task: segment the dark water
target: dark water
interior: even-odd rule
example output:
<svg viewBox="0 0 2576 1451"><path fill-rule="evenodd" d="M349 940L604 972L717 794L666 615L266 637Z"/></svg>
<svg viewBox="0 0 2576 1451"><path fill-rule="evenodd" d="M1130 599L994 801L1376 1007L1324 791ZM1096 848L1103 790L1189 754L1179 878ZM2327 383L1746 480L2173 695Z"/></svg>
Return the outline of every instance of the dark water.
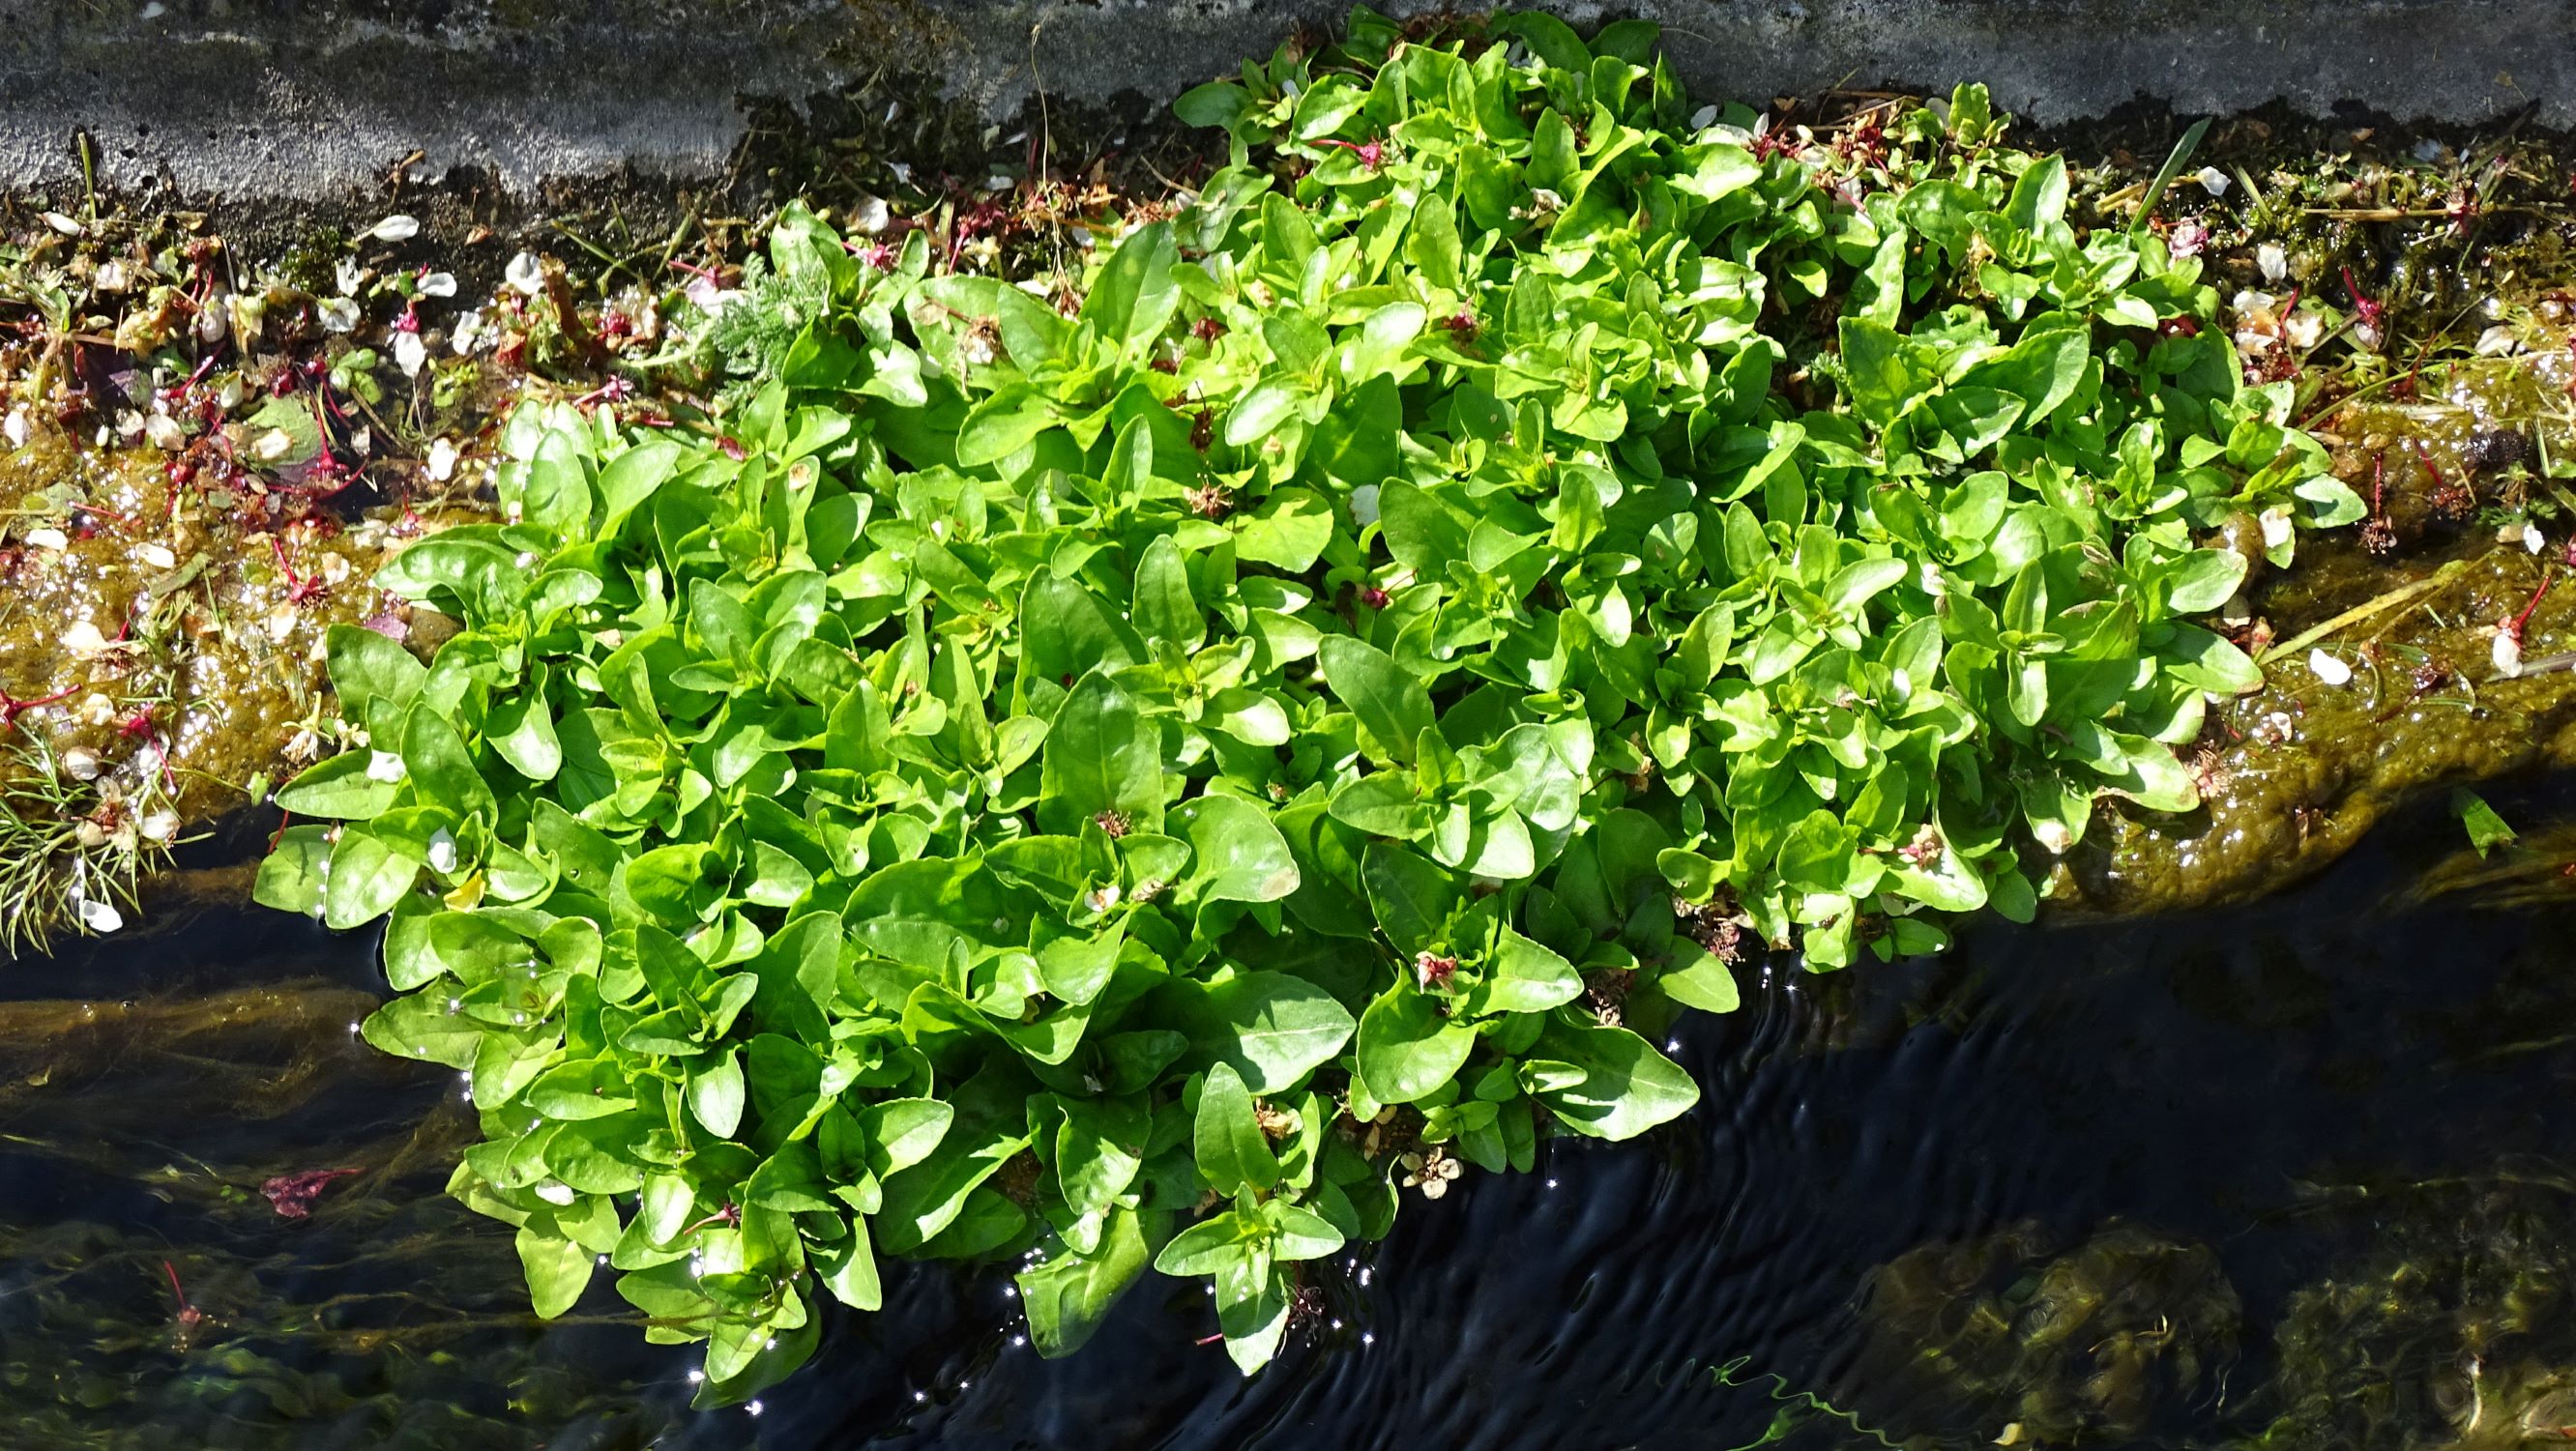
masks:
<svg viewBox="0 0 2576 1451"><path fill-rule="evenodd" d="M2576 1246L2576 894L2538 832L2497 882L2463 881L2456 824L2429 809L2384 828L2328 875L2262 904L2154 921L1975 928L1944 958L1820 979L1772 972L1733 1017L1688 1019L1677 1052L1708 1091L1682 1125L1633 1146L1554 1145L1534 1176L1470 1177L1438 1204L1409 1200L1391 1241L1331 1269L1327 1316L1254 1381L1233 1373L1199 1288L1148 1277L1080 1357L1047 1363L1019 1340L1006 1275L889 1266L886 1314L836 1320L814 1365L749 1411L687 1412L689 1353L644 1345L602 1284L564 1326L529 1322L506 1229L472 1218L438 1193L467 1125L451 1074L377 1060L347 1034L374 985L370 945L271 914L220 909L173 932L14 965L0 991L0 1446L1095 1447L1744 1447L1774 1427L1813 1444L1860 1440L1853 1423L1924 1444L2065 1441L2178 1445L2415 1445L2486 1434L2576 1376L2576 1315L2563 1300ZM272 1173L350 1166L306 1221L281 1218L255 1191ZM2492 796L2518 822L2576 819L2576 788L2550 782ZM163 1261L207 1320L185 1333ZM1999 1350L1973 1350L1995 1313L2014 1321Z"/></svg>

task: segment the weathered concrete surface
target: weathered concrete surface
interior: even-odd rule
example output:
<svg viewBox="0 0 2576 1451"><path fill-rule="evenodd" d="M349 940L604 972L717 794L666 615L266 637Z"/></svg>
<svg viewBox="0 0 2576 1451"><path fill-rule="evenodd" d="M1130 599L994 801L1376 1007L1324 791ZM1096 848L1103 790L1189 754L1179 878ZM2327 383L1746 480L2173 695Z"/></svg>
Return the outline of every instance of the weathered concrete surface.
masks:
<svg viewBox="0 0 2576 1451"><path fill-rule="evenodd" d="M468 167L515 193L624 166L681 177L719 173L741 139L753 101L943 92L949 105L1000 121L1038 95L1076 105L1157 100L1272 47L1295 26L1336 24L1342 0L145 0L0 0L0 187L21 189L77 174L76 129L93 136L105 181L168 184L185 193L325 198L375 188L393 162L419 149L424 177ZM2576 5L2567 0L1641 0L1625 7L1555 3L1578 26L1622 12L1662 21L1669 50L1698 93L1756 99L1841 84L1989 82L1999 103L2043 124L2091 116L2140 98L2186 112L2237 111L2278 99L2315 114L2349 104L2408 120L2487 121L2531 107L2540 125L2576 124Z"/></svg>

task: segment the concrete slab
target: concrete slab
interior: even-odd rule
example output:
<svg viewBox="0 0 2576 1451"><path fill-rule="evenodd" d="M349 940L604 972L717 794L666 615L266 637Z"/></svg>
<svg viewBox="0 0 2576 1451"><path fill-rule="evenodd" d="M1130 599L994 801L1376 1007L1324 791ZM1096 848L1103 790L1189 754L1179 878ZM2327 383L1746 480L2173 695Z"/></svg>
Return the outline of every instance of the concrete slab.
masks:
<svg viewBox="0 0 2576 1451"><path fill-rule="evenodd" d="M721 171L760 99L800 103L892 77L985 119L1007 120L1040 92L1073 104L1155 101L1271 48L1296 25L1331 26L1347 12L1342 0L204 0L0 0L0 187L21 189L77 175L76 132L92 136L104 180L131 186L157 180L187 194L321 199L374 188L397 158L425 152L424 176L470 166L515 194L624 167L682 178ZM1834 85L1990 83L1999 104L2043 124L2094 116L2139 99L2187 112L2234 112L2277 100L2316 114L2351 105L2406 120L2481 122L2529 109L2543 126L2576 124L2576 4L2556 0L1643 0L1623 10L1581 3L1552 6L1579 26L1629 12L1663 23L1669 52L1699 94L1755 100Z"/></svg>

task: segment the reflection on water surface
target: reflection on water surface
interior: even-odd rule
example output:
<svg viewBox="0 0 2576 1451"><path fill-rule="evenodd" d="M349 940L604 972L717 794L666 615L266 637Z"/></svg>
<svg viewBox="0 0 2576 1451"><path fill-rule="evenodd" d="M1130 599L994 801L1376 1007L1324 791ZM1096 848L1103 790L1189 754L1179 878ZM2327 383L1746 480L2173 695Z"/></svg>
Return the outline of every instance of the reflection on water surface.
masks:
<svg viewBox="0 0 2576 1451"><path fill-rule="evenodd" d="M529 1317L508 1235L439 1192L470 1127L453 1074L377 1058L348 1031L378 991L368 943L254 909L213 911L177 930L16 964L0 977L0 1445L36 1447L1206 1447L1740 1447L1776 1435L1804 1445L2509 1446L2576 1438L2576 1066L2576 896L2561 838L2529 831L2519 858L2461 862L2453 825L2432 813L2392 824L2334 872L2282 898L2222 913L2032 930L1986 923L1944 959L1817 979L1774 970L1733 1018L1688 1020L1679 1053L1711 1091L1679 1128L1631 1146L1556 1145L1533 1176L1468 1179L1439 1204L1413 1203L1372 1258L1337 1263L1324 1322L1258 1380L1235 1376L1197 1286L1148 1279L1079 1358L1046 1363L1019 1339L1005 1273L888 1265L887 1314L835 1321L814 1366L748 1411L688 1412L687 1353L647 1345L605 1289L551 1327ZM2518 822L2576 818L2576 790L2562 783L2495 798ZM349 1169L289 1218L261 1191L280 1174Z"/></svg>

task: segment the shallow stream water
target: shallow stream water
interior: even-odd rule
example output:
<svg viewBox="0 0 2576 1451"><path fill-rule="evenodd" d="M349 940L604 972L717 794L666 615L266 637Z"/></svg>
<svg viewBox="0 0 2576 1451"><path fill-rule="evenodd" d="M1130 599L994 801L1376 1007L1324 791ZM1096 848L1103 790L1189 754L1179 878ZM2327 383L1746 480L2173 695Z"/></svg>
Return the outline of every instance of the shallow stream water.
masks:
<svg viewBox="0 0 2576 1451"><path fill-rule="evenodd" d="M1409 1198L1391 1240L1334 1268L1323 1315L1258 1379L1233 1372L1199 1287L1148 1277L1080 1356L1044 1362L1020 1339L1006 1272L888 1265L885 1314L834 1321L814 1364L749 1410L687 1411L689 1349L647 1346L604 1280L564 1323L531 1320L506 1229L447 1201L440 1187L471 1127L453 1073L377 1058L348 1031L381 988L370 941L253 908L209 907L165 930L15 963L0 975L0 1447L933 1447L1740 1448L1775 1433L1803 1443L2056 1444L2511 1445L2550 1437L2576 1366L2576 894L2540 838L2477 880L2454 822L2431 807L2391 819L2332 871L2282 896L2216 913L2028 928L1978 924L1943 958L1813 978L1774 967L1732 1017L1686 1019L1677 1053L1708 1091L1682 1123L1629 1146L1554 1145L1532 1176L1470 1177L1437 1204ZM2559 780L2489 794L2517 824L2576 820L2576 786ZM354 1168L291 1218L260 1193L271 1175Z"/></svg>

